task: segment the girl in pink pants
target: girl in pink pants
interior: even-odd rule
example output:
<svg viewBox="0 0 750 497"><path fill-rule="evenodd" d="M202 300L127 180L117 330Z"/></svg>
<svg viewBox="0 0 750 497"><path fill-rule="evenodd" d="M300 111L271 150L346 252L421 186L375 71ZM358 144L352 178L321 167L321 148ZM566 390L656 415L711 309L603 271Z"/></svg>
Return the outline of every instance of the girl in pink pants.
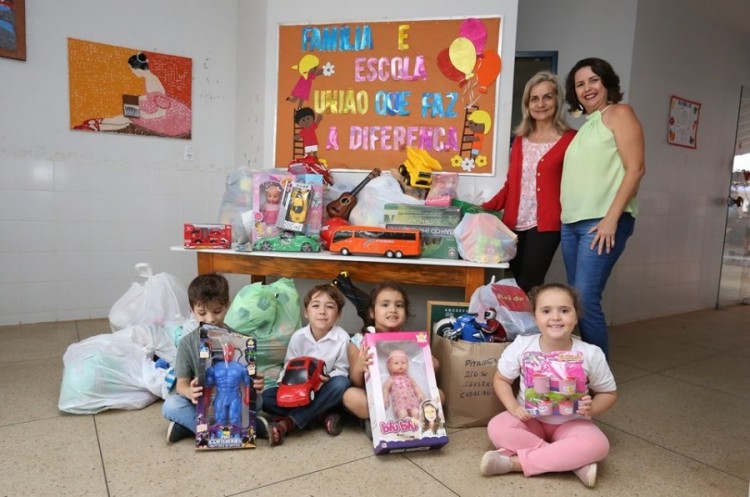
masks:
<svg viewBox="0 0 750 497"><path fill-rule="evenodd" d="M548 284L531 291L529 297L541 335L519 336L504 351L498 362L498 370L493 381L494 389L506 410L493 418L488 425L488 435L496 450L486 452L479 463L482 474L489 476L522 471L526 477L549 472L573 471L588 488L596 483L597 462L605 458L609 450L609 443L605 435L591 420L592 416L605 412L615 404L617 396L615 381L601 349L571 336L577 322L578 299L574 290L562 284ZM520 377L520 388L517 396L513 394L512 383Z"/></svg>

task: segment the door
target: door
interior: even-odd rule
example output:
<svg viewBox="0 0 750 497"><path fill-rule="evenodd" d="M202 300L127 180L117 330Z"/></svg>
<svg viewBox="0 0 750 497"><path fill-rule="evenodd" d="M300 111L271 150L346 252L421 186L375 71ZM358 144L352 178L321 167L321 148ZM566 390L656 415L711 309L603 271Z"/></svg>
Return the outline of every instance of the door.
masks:
<svg viewBox="0 0 750 497"><path fill-rule="evenodd" d="M727 201L728 205L720 281L716 308L739 304L750 305L750 87L742 87L732 175Z"/></svg>

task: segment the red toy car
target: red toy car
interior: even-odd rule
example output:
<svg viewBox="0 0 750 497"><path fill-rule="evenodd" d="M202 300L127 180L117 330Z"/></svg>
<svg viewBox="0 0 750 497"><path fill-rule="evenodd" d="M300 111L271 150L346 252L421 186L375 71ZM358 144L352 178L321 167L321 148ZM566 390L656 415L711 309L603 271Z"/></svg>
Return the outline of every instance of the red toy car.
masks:
<svg viewBox="0 0 750 497"><path fill-rule="evenodd" d="M316 393L322 385L321 375L327 375L326 365L324 360L307 356L301 356L292 359L288 362L284 370L282 380L278 383L277 400L278 406L290 408L303 406L307 405L314 400Z"/></svg>

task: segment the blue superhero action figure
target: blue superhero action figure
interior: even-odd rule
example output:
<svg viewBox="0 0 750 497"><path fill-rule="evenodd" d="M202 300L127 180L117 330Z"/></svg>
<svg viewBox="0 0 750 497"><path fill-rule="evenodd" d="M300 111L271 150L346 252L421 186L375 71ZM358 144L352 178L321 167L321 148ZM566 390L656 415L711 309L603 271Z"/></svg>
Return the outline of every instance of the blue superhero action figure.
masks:
<svg viewBox="0 0 750 497"><path fill-rule="evenodd" d="M224 344L222 348L225 361L218 361L207 370L205 386L208 390L204 393L210 396L210 388L216 386L216 392L213 401L214 413L216 424L240 428L242 424L242 403L249 405L251 378L246 368L234 360L234 347L230 344Z"/></svg>

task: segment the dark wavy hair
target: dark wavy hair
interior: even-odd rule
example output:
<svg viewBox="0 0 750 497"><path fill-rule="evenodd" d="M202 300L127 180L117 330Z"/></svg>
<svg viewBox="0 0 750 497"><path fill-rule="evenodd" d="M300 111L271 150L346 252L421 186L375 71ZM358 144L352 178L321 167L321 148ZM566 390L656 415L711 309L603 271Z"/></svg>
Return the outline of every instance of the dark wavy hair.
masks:
<svg viewBox="0 0 750 497"><path fill-rule="evenodd" d="M624 95L620 87L620 79L608 61L598 58L587 58L579 61L575 64L569 72L566 78L565 89L565 100L568 105L570 112L580 109L575 90L575 75L578 70L585 67L590 67L593 72L601 78L603 86L607 89L608 95L608 100L613 103L617 103L621 101ZM583 109L584 114L586 109Z"/></svg>
<svg viewBox="0 0 750 497"><path fill-rule="evenodd" d="M202 304L217 303L226 306L230 304L229 284L227 279L222 275L214 273L200 275L193 279L188 288L188 294L189 304L192 310L197 304Z"/></svg>
<svg viewBox="0 0 750 497"><path fill-rule="evenodd" d="M132 69L136 69L147 70L149 69L148 63L148 59L146 54L142 52L139 53L132 56L128 59L128 63Z"/></svg>

